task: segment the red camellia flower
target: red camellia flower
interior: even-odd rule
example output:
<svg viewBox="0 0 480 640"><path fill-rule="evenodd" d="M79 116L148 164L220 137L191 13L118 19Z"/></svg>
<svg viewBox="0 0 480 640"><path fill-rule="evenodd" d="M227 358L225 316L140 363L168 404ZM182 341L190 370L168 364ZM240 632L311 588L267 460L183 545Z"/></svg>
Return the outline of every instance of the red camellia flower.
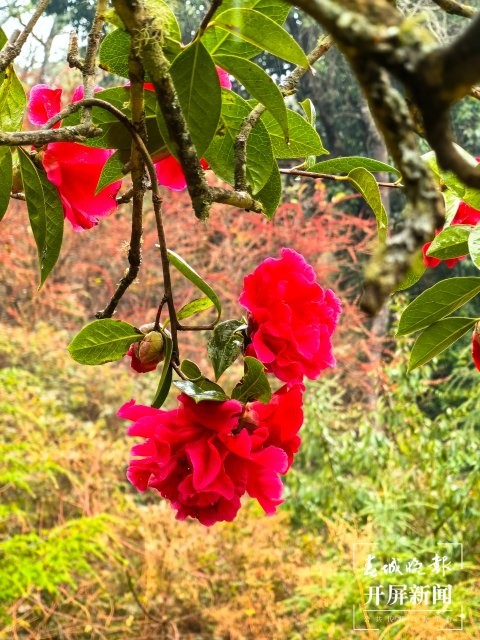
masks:
<svg viewBox="0 0 480 640"><path fill-rule="evenodd" d="M273 513L282 501L282 483L278 475L286 473L300 442L297 434L303 421L302 402L303 385L296 385L288 389L284 388L274 394L268 406L255 402L245 407L235 399L222 402L204 401L199 403L182 393L178 398L178 408L168 411L136 404L133 400L121 407L117 416L133 421L127 434L144 438L144 442L131 448L132 458L126 476L140 492L152 487L170 501L179 521L191 516L208 526L220 521L233 521L240 507L240 498L245 492L257 499L267 514Z"/></svg>
<svg viewBox="0 0 480 640"><path fill-rule="evenodd" d="M461 201L458 207L454 217L451 222L451 225L471 225L475 226L480 220L480 211ZM427 256L427 252L433 242L429 242L423 245L423 261L425 266L430 267L437 267L443 260L433 257ZM447 267L452 268L457 262L466 258L468 256L462 256L445 260ZM440 230L435 230L435 236L439 234ZM477 162L480 162L480 158L476 158Z"/></svg>
<svg viewBox="0 0 480 640"><path fill-rule="evenodd" d="M42 161L49 180L57 187L63 205L65 217L69 220L75 230L88 229L98 224L98 219L110 214L116 207L115 197L121 185L121 180L106 187L95 195L95 191L103 168L107 160L115 152L112 150L95 148L76 143L62 143L48 143ZM53 89L45 85L36 85L31 89L28 108L28 116L33 125L43 125L61 110L61 89ZM83 98L83 86L76 89L72 98L73 103ZM97 86L96 91L101 89Z"/></svg>
<svg viewBox="0 0 480 640"><path fill-rule="evenodd" d="M340 301L331 290L324 290L316 281L314 270L301 255L291 249L283 248L278 259L268 258L244 279L244 289L238 301L248 310L250 343L247 352L256 357L279 379L288 383L301 382L304 375L311 379L317 378L322 370L336 365L332 350L331 337L336 327L341 310Z"/></svg>
<svg viewBox="0 0 480 640"><path fill-rule="evenodd" d="M472 357L476 367L480 372L480 340L476 325L473 332L472 337Z"/></svg>

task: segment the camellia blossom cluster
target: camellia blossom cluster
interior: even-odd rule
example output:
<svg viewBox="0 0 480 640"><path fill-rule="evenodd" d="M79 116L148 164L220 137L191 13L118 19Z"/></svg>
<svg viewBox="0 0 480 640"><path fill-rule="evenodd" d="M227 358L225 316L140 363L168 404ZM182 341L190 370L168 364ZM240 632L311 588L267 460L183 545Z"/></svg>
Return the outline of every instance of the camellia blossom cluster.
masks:
<svg viewBox="0 0 480 640"><path fill-rule="evenodd" d="M64 215L76 231L91 228L98 224L99 219L112 213L116 207L116 196L122 184L121 180L114 182L95 194L99 179L106 162L113 155L114 150L93 147L74 142L61 142L47 144L42 156L42 163L49 180L57 187L64 211ZM28 117L31 123L38 126L44 125L48 120L59 113L62 108L62 89L50 87L44 84L39 84L32 87L29 96ZM154 164L159 184L171 190L179 191L186 188L185 177L178 161L169 154ZM217 68L220 86L231 88L229 76L223 69ZM79 85L74 92L71 101L76 102L83 98L84 87ZM208 164L202 158L201 163L204 169L208 169ZM153 85L146 83L145 90L153 90ZM96 87L95 91L101 91L102 87ZM59 128L60 122L53 126Z"/></svg>
<svg viewBox="0 0 480 640"><path fill-rule="evenodd" d="M127 474L129 480L140 492L152 487L170 501L180 520L191 517L208 526L216 522L234 520L244 494L256 499L267 514L272 514L283 501L281 476L289 470L301 441L298 433L303 422L303 377L315 378L325 369L335 364L331 340L341 312L340 302L331 290L324 290L316 281L314 270L300 254L291 249L283 248L279 258L266 258L245 280L240 302L249 312L248 344L246 354L255 356L285 384L273 394L268 403L254 402L243 404L236 400L196 402L184 393L178 397L178 408L168 411L136 404L133 400L122 406L118 413L119 417L132 421L127 434L144 438L144 442L133 447Z"/></svg>

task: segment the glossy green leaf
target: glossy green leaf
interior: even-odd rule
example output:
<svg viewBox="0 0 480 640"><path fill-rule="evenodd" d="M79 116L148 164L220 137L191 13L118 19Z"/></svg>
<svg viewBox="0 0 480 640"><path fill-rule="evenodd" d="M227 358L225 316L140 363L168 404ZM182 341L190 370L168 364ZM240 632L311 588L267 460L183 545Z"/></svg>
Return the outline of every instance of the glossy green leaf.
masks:
<svg viewBox="0 0 480 640"><path fill-rule="evenodd" d="M474 318L454 317L449 317L436 322L425 329L418 337L411 351L408 369L410 371L426 363L445 350L459 339L466 333L473 328L478 319Z"/></svg>
<svg viewBox="0 0 480 640"><path fill-rule="evenodd" d="M203 311L210 309L214 304L213 300L208 297L202 297L191 301L182 307L177 313L177 320L183 320Z"/></svg>
<svg viewBox="0 0 480 640"><path fill-rule="evenodd" d="M130 154L127 150L117 150L114 154L110 156L104 165L96 188L95 195L99 193L104 188L119 180L123 179L125 176L123 169L128 161Z"/></svg>
<svg viewBox="0 0 480 640"><path fill-rule="evenodd" d="M173 370L171 364L171 360L173 349L173 343L171 338L163 332L164 342L164 361L162 371L156 393L151 406L155 408L160 408L164 403L169 393L172 384Z"/></svg>
<svg viewBox="0 0 480 640"><path fill-rule="evenodd" d="M476 267L480 269L480 224L477 224L471 231L468 238L468 249L472 260Z"/></svg>
<svg viewBox="0 0 480 640"><path fill-rule="evenodd" d="M200 368L192 361L186 359L181 362L180 368L182 372L191 380L195 381L202 377L203 377Z"/></svg>
<svg viewBox="0 0 480 640"><path fill-rule="evenodd" d="M216 322L220 319L222 309L220 301L218 297L214 291L201 277L183 258L171 250L168 250L168 256L170 263L211 300L217 312Z"/></svg>
<svg viewBox="0 0 480 640"><path fill-rule="evenodd" d="M131 150L131 135L122 123L111 113L99 107L93 107L92 112L93 122L103 131L102 135L84 141L84 145L99 148ZM157 100L154 92L146 90L144 95L147 135L147 148L152 155L165 148L165 144L160 134L157 123L156 116ZM126 87L114 87L97 93L96 97L105 101L122 111L127 117L131 119L130 100L130 89ZM79 111L64 119L62 123L65 126L73 126L80 122L81 115Z"/></svg>
<svg viewBox="0 0 480 640"><path fill-rule="evenodd" d="M216 55L235 55L245 59L253 57L261 53L262 49L249 43L226 31L217 27L209 27L206 32L202 35L202 42L215 58ZM279 25L283 24L291 8L288 3L283 0L242 0L242 7L252 9L263 14L271 19ZM214 17L215 18L224 11L229 9L238 7L238 0L224 0L217 11Z"/></svg>
<svg viewBox="0 0 480 640"><path fill-rule="evenodd" d="M348 178L353 185L361 194L374 213L377 223L377 227L378 237L380 242L385 242L387 238L388 226L388 217L382 201L379 188L373 175L366 169L360 167L349 171Z"/></svg>
<svg viewBox="0 0 480 640"><path fill-rule="evenodd" d="M406 275L402 281L397 287L394 292L402 291L409 288L418 282L425 272L427 268L424 263L423 258L423 253L420 249L416 254Z"/></svg>
<svg viewBox="0 0 480 640"><path fill-rule="evenodd" d="M289 137L287 110L284 99L277 85L265 71L256 64L248 60L234 56L218 56L216 59L217 64L236 78L245 88L250 94L254 98L264 105L275 119L283 131L284 137L287 142Z"/></svg>
<svg viewBox="0 0 480 640"><path fill-rule="evenodd" d="M348 174L352 169L363 168L370 172L388 172L395 173L399 175L399 171L394 167L376 160L359 156L354 156L350 157L343 157L335 158L319 162L308 170L319 173L340 174Z"/></svg>
<svg viewBox="0 0 480 640"><path fill-rule="evenodd" d="M311 126L315 127L316 121L316 110L314 105L312 101L308 98L299 103L303 110L305 114L306 118L308 122Z"/></svg>
<svg viewBox="0 0 480 640"><path fill-rule="evenodd" d="M281 201L283 191L282 190L282 182L280 173L277 164L274 162L271 174L265 185L256 195L256 199L262 203L265 216L269 219L272 219Z"/></svg>
<svg viewBox="0 0 480 640"><path fill-rule="evenodd" d="M0 147L0 221L2 220L7 210L9 203L13 177L12 162L12 154L9 147Z"/></svg>
<svg viewBox="0 0 480 640"><path fill-rule="evenodd" d="M202 401L215 401L222 402L228 400L228 397L224 391L220 386L209 380L202 378L202 379L193 381L189 380L185 380L175 381L174 384L184 393L193 399L197 404Z"/></svg>
<svg viewBox="0 0 480 640"><path fill-rule="evenodd" d="M248 327L244 322L237 320L228 320L220 323L216 326L208 343L208 355L213 365L216 380L218 380L227 368L235 361L242 351L244 340L243 331Z"/></svg>
<svg viewBox="0 0 480 640"><path fill-rule="evenodd" d="M170 68L170 72L185 119L198 154L203 155L215 135L220 118L221 108L221 90L215 65L209 53L199 40L196 40L178 55ZM176 155L176 147L169 144L169 135L160 109L157 108L157 120L160 131L166 141L172 155Z"/></svg>
<svg viewBox="0 0 480 640"><path fill-rule="evenodd" d="M291 63L304 67L309 67L308 60L304 52L294 39L280 26L270 18L259 12L248 8L233 8L216 15L214 21L215 25L255 46Z"/></svg>
<svg viewBox="0 0 480 640"><path fill-rule="evenodd" d="M404 311L400 319L397 335L406 335L423 329L449 315L480 293L480 277L453 277L435 284L417 297Z"/></svg>
<svg viewBox="0 0 480 640"><path fill-rule="evenodd" d="M222 89L222 109L219 130L213 140L205 154L206 159L216 174L230 184L234 185L234 143L242 124L251 112L249 104L239 96L226 89ZM270 138L264 125L260 119L252 130L247 143L247 181L255 195L265 186L271 174L274 163L274 158ZM283 139L282 131L272 116L273 122Z"/></svg>
<svg viewBox="0 0 480 640"><path fill-rule="evenodd" d="M20 130L22 127L26 104L26 96L23 87L12 66L10 66L5 70L3 82L0 85L0 131L11 132Z"/></svg>
<svg viewBox="0 0 480 640"><path fill-rule="evenodd" d="M470 225L454 225L445 228L434 238L427 252L427 256L437 258L443 260L468 255L468 240L470 232L473 227Z"/></svg>
<svg viewBox="0 0 480 640"><path fill-rule="evenodd" d="M23 150L19 148L18 155L29 218L37 248L40 270L40 287L41 287L57 262L59 256L63 238L64 216L63 207L56 187L48 180L44 170L36 165Z"/></svg>
<svg viewBox="0 0 480 640"><path fill-rule="evenodd" d="M452 172L441 169L438 165L434 152L429 152L423 155L423 158L442 183L460 199L473 208L480 210L480 190L468 187ZM457 150L467 163L474 167L478 164L475 158L456 144L455 146Z"/></svg>
<svg viewBox="0 0 480 640"><path fill-rule="evenodd" d="M299 114L291 110L287 110L289 137L289 143L285 143L284 133L269 111L265 112L261 117L261 121L265 126L269 134L271 141L275 158L283 159L302 158L312 155L318 156L328 153L324 147L319 135L313 127Z"/></svg>
<svg viewBox="0 0 480 640"><path fill-rule="evenodd" d="M117 360L123 357L127 352L131 344L143 339L143 334L133 326L125 322L111 319L103 319L93 321L81 329L68 346L69 353L75 361L87 365L97 365Z"/></svg>
<svg viewBox="0 0 480 640"><path fill-rule="evenodd" d="M245 360L245 374L241 381L234 388L232 394L232 398L236 399L243 403L249 402L257 400L263 403L268 403L272 394L270 386L262 363L255 358L246 355Z"/></svg>

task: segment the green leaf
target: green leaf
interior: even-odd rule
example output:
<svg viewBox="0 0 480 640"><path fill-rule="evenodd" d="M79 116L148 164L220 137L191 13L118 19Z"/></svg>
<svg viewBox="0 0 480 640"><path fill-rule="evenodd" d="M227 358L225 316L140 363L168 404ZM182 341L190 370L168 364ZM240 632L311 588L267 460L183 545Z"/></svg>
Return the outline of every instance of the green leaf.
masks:
<svg viewBox="0 0 480 640"><path fill-rule="evenodd" d="M480 292L480 277L453 277L435 284L417 297L404 311L400 319L397 335L406 335L421 330L448 315L465 304Z"/></svg>
<svg viewBox="0 0 480 640"><path fill-rule="evenodd" d="M99 107L93 107L92 112L93 122L103 131L103 135L83 141L83 145L99 148L130 150L132 142L131 135L122 123L114 115ZM156 117L157 100L154 91L145 90L144 94L147 136L147 148L152 155L165 148L165 143L159 132ZM130 87L114 87L97 93L96 97L105 101L122 111L127 117L131 119L130 100ZM79 124L81 116L80 111L67 117L62 121L63 126L71 126Z"/></svg>
<svg viewBox="0 0 480 640"><path fill-rule="evenodd" d="M2 220L7 210L9 203L13 177L12 160L12 154L9 147L0 147L0 221Z"/></svg>
<svg viewBox="0 0 480 640"><path fill-rule="evenodd" d="M443 260L468 255L469 239L469 234L473 227L470 225L454 225L445 228L434 238L427 252L427 256L437 258Z"/></svg>
<svg viewBox="0 0 480 640"><path fill-rule="evenodd" d="M212 304L215 306L217 313L216 323L220 318L222 309L221 308L221 304L219 298L213 290L189 264L180 256L171 250L167 250L170 263L211 300Z"/></svg>
<svg viewBox="0 0 480 640"><path fill-rule="evenodd" d="M9 132L17 131L21 129L25 111L26 103L26 96L23 87L12 66L10 66L5 70L3 82L0 85L0 131Z"/></svg>
<svg viewBox="0 0 480 640"><path fill-rule="evenodd" d="M423 261L423 254L421 250L416 253L416 254L406 275L402 281L397 287L393 293L404 290L409 288L418 282L426 270L426 267Z"/></svg>
<svg viewBox="0 0 480 640"><path fill-rule="evenodd" d="M468 249L472 260L476 267L480 269L480 224L477 224L472 230L468 238Z"/></svg>
<svg viewBox="0 0 480 640"><path fill-rule="evenodd" d="M266 217L270 220L272 219L281 201L283 191L282 190L282 182L280 173L277 164L274 162L272 172L264 187L256 194L256 199L260 201L263 206L263 211Z"/></svg>
<svg viewBox="0 0 480 640"><path fill-rule="evenodd" d="M424 160L441 181L459 198L467 204L475 209L480 210L480 190L468 187L452 172L443 170L439 168L434 152L429 152L423 155ZM454 145L457 150L467 163L474 167L478 165L476 159L458 145Z"/></svg>
<svg viewBox="0 0 480 640"><path fill-rule="evenodd" d="M245 374L241 381L234 388L232 394L232 398L236 399L243 403L250 402L254 400L258 400L263 403L268 403L272 394L270 386L262 363L255 358L246 355L245 360Z"/></svg>
<svg viewBox="0 0 480 640"><path fill-rule="evenodd" d="M442 352L459 339L472 328L478 320L477 318L449 317L434 323L424 330L417 339L412 349L408 369L410 371L424 364Z"/></svg>
<svg viewBox="0 0 480 640"><path fill-rule="evenodd" d="M303 110L305 114L307 120L309 124L313 127L315 127L316 121L316 110L314 105L312 101L308 98L303 101L299 102L299 103Z"/></svg>
<svg viewBox="0 0 480 640"><path fill-rule="evenodd" d="M311 171L320 173L343 174L347 174L353 169L362 168L372 172L389 172L399 174L399 170L394 167L379 161L372 159L359 156L353 156L351 157L341 157L319 162L309 169Z"/></svg>
<svg viewBox="0 0 480 640"><path fill-rule="evenodd" d="M57 189L48 179L43 169L36 166L30 158L23 150L18 150L19 161L29 218L37 248L40 270L40 287L41 287L57 262L59 256L63 238L64 216L63 207Z"/></svg>
<svg viewBox="0 0 480 640"><path fill-rule="evenodd" d="M289 135L289 143L285 143L284 133L269 111L265 112L261 118L261 122L265 125L270 136L271 141L275 158L285 159L300 158L312 155L322 155L327 153L317 132L300 114L288 109L287 111Z"/></svg>
<svg viewBox="0 0 480 640"><path fill-rule="evenodd" d="M257 47L293 64L305 67L309 66L308 60L304 52L294 39L284 29L271 19L259 12L251 9L243 8L239 9L235 8L224 11L215 17L214 21L215 25Z"/></svg>
<svg viewBox="0 0 480 640"><path fill-rule="evenodd" d="M117 360L123 357L127 352L131 344L142 340L144 335L133 326L123 321L108 319L100 319L92 322L85 326L74 338L68 347L70 354L75 361L87 365L97 365Z"/></svg>
<svg viewBox="0 0 480 640"><path fill-rule="evenodd" d="M197 404L202 401L215 401L222 402L228 400L228 397L222 388L218 385L204 378L195 381L187 380L174 381L174 384L184 393L193 399Z"/></svg>
<svg viewBox="0 0 480 640"><path fill-rule="evenodd" d="M234 56L217 56L216 61L221 67L235 77L245 88L250 94L254 98L264 105L275 119L283 131L284 137L287 142L289 137L287 110L284 99L277 85L265 71L256 64L248 60Z"/></svg>
<svg viewBox="0 0 480 640"><path fill-rule="evenodd" d="M349 171L348 178L353 185L361 194L374 213L377 223L377 228L379 241L383 243L387 241L388 219L387 214L382 202L378 185L373 175L366 169L360 167Z"/></svg>
<svg viewBox="0 0 480 640"><path fill-rule="evenodd" d="M217 27L209 27L206 32L202 35L202 42L213 55L235 55L245 59L250 58L261 53L261 49ZM279 25L283 24L291 8L284 0L242 0L242 8L254 9L259 12L270 18ZM214 18L220 14L225 10L238 7L238 0L224 0L214 16Z"/></svg>
<svg viewBox="0 0 480 640"><path fill-rule="evenodd" d="M164 403L169 393L171 387L173 374L173 369L171 365L171 360L173 349L173 343L171 338L164 332L162 333L164 340L164 362L157 390L151 406L155 408L160 408Z"/></svg>
<svg viewBox="0 0 480 640"><path fill-rule="evenodd" d="M230 90L222 89L222 108L219 131L212 141L207 151L204 155L214 172L221 178L230 184L234 185L234 143L242 124L251 112L251 108L247 102ZM260 119L253 129L248 139L247 146L247 182L251 186L253 194L258 193L266 184L271 175L274 162L272 147L266 128ZM283 134L280 128L272 117L273 122L283 140Z"/></svg>
<svg viewBox="0 0 480 640"><path fill-rule="evenodd" d="M193 362L187 359L186 359L181 362L180 369L189 379L194 381L199 379L203 377L200 368Z"/></svg>
<svg viewBox="0 0 480 640"><path fill-rule="evenodd" d="M215 377L217 381L227 368L235 361L242 351L244 343L244 337L242 332L248 327L244 322L237 320L228 320L221 323L216 326L208 343L208 355L213 365Z"/></svg>
<svg viewBox="0 0 480 640"><path fill-rule="evenodd" d="M126 150L117 150L114 154L110 156L104 165L96 188L95 195L96 195L104 188L119 180L123 179L126 176L123 170L129 158L129 152L125 153Z"/></svg>
<svg viewBox="0 0 480 640"><path fill-rule="evenodd" d="M215 65L208 51L199 40L195 40L192 44L185 48L175 59L170 69L170 73L176 90L182 111L198 154L203 155L215 135L220 117L221 109L221 90ZM167 142L169 144L169 135L160 108L157 108L157 120L160 131ZM177 154L176 147L170 144L169 149L173 156Z"/></svg>
<svg viewBox="0 0 480 640"><path fill-rule="evenodd" d="M214 303L212 299L208 297L202 297L191 301L182 307L177 313L177 320L183 320L212 307Z"/></svg>

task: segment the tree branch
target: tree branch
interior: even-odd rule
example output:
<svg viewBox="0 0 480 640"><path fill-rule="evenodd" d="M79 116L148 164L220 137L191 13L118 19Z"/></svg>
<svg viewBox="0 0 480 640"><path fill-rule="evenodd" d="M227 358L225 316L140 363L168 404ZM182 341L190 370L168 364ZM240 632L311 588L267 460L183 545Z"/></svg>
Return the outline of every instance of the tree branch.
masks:
<svg viewBox="0 0 480 640"><path fill-rule="evenodd" d="M455 0L432 0L447 13L449 14L467 18L472 18L477 12L476 8L464 4Z"/></svg>
<svg viewBox="0 0 480 640"><path fill-rule="evenodd" d="M0 71L4 71L20 53L23 46L45 9L51 0L40 0L40 1L32 16L23 30L13 42L8 42L0 53Z"/></svg>

